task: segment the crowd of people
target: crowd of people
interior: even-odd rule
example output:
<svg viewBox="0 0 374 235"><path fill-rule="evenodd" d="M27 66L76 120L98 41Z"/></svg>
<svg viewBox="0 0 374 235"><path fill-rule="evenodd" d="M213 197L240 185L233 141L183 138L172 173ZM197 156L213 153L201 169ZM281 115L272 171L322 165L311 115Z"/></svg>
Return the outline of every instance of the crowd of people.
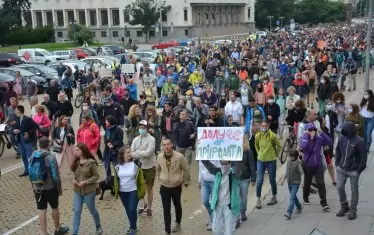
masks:
<svg viewBox="0 0 374 235"><path fill-rule="evenodd" d="M36 95L35 85L27 83L22 86L10 85L6 94L6 120L13 145L17 146L17 156L23 158L24 170L20 177L29 176L33 183L42 233L47 235L46 222L47 203L51 206L57 235L67 233L68 228L59 224L58 207L58 196L62 194L59 170L65 160L74 176L74 200L73 233L78 235L83 203L85 203L94 220L96 234L101 234L100 209L95 207L95 197L97 193L98 167L104 165L106 179L114 175L114 195L119 197L125 209L129 222L127 234L134 234L138 231L137 220L140 213L152 218L155 180L159 181L166 235L180 231L182 222L182 187L188 187L191 182L190 172L193 161L197 127L243 127L245 134L243 141L243 160L238 162L207 160L198 162L198 180L202 202L208 213L206 229L216 234L231 235L247 218L247 201L249 185L256 186L257 210L263 207L261 199L264 176L267 170L272 194L266 206L277 205L277 158L280 152L282 137L295 133L298 147L288 153L286 177L290 194L290 205L284 216L291 220L295 205L298 213L304 208L296 196L299 188L303 189L303 205L310 205L309 194L318 192L323 210L329 210L324 175L326 169L338 191L341 207L336 216L342 217L348 212L348 219L355 220L357 211L359 176L366 166L367 155L370 150L374 125L374 95L372 90L365 90L360 104L346 103L345 94L356 90L356 75L363 71L362 62L364 53L366 29L362 24L354 27L332 26L322 29L306 30L295 35L287 32L270 33L265 37L217 45L205 43L191 47L191 51L177 54L172 50L168 53L163 51L157 56L154 72L147 63L141 64L141 70L132 75L117 73L118 65L113 66L113 79L102 78L91 69L74 73L63 67L59 68L60 83L52 82L40 105ZM81 88L84 84L82 110L75 110L71 102L74 88L73 75ZM25 107L19 104L23 95L27 96L31 106L30 115L25 115ZM348 177L351 181L352 198L349 205L345 191L345 184ZM40 162L36 159L43 159L48 172L52 173L38 177ZM71 118L74 112L80 112L78 130L73 128ZM175 209L175 225L171 220L171 200ZM320 40L325 41L325 46L319 47Z"/></svg>

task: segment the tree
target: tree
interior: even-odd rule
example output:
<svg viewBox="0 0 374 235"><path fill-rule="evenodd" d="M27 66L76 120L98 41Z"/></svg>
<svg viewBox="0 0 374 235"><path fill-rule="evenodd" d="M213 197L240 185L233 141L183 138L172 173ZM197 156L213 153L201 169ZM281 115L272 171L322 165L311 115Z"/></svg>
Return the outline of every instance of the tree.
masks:
<svg viewBox="0 0 374 235"><path fill-rule="evenodd" d="M75 39L74 36L73 27L71 26L69 27L68 32L68 36L72 41L76 40L74 41L79 45L83 45L84 42L87 42L88 44L92 44L94 39L94 35L92 31L90 29L83 25L75 25Z"/></svg>
<svg viewBox="0 0 374 235"><path fill-rule="evenodd" d="M14 24L20 27L22 26L22 21L25 12L29 12L31 7L31 5L30 0L3 0L3 3L2 8L7 11L10 15L14 16L13 18Z"/></svg>
<svg viewBox="0 0 374 235"><path fill-rule="evenodd" d="M155 0L136 0L131 4L127 5L126 9L132 17L130 21L131 26L132 25L140 25L143 27L142 30L145 35L146 39L146 42L148 42L148 38L149 32L153 25L155 25L159 19L160 15L160 7L163 15L166 15L169 10L170 12L171 6L166 6L154 1Z"/></svg>
<svg viewBox="0 0 374 235"><path fill-rule="evenodd" d="M297 5L296 13L295 18L297 22L302 23L309 23L314 24L331 22L338 21L342 21L346 20L346 7L345 3L326 0L312 0L314 1L306 0L301 0Z"/></svg>
<svg viewBox="0 0 374 235"><path fill-rule="evenodd" d="M285 17L284 21L283 22L284 24L290 19L294 18L295 11L296 5L295 0L256 0L255 7L256 11L255 12L255 18L256 26L260 28L265 28L269 27L269 20L266 16L273 16L273 20L272 25L274 26L276 21L280 19L279 17Z"/></svg>

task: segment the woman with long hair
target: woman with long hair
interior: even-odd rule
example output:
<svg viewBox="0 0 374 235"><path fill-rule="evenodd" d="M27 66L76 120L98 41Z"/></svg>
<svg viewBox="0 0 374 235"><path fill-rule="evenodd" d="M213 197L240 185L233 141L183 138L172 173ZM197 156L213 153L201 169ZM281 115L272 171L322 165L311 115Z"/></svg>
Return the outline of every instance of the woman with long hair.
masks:
<svg viewBox="0 0 374 235"><path fill-rule="evenodd" d="M127 217L128 217L130 226L128 230L127 229L127 234L134 235L138 231L137 226L137 207L139 200L145 193L145 184L144 177L142 172L141 163L137 160L133 160L131 153L131 147L127 146L126 147L122 147L119 151L118 163L115 167L115 175L114 186L115 194L116 198L120 197L122 203L125 209Z"/></svg>
<svg viewBox="0 0 374 235"><path fill-rule="evenodd" d="M146 110L145 120L147 121L149 130L149 133L155 138L156 142L156 146L155 150L156 154L159 150L160 152L161 142L161 128L160 130L161 123L161 119L157 113L155 107L149 105Z"/></svg>
<svg viewBox="0 0 374 235"><path fill-rule="evenodd" d="M365 90L363 97L360 104L361 111L360 112L361 116L364 118L364 139L367 153L368 151L369 153L372 140L372 134L374 127L374 95L372 90L368 89L369 90Z"/></svg>
<svg viewBox="0 0 374 235"><path fill-rule="evenodd" d="M333 104L332 109L337 115L338 122L338 126L336 127L336 131L340 133L341 129L342 124L343 126L344 120L345 118L348 113L347 105L345 103L345 97L343 93L339 92L335 92L333 96L332 95L332 100Z"/></svg>
<svg viewBox="0 0 374 235"><path fill-rule="evenodd" d="M96 185L99 178L98 167L93 155L89 150L86 144L82 143L78 143L75 149L74 160L72 161L71 168L72 172L74 172L74 178L73 182L74 188L73 204L74 208L73 223L73 235L78 235L80 225L83 203L85 203L88 209L94 220L95 225L96 229L96 235L101 235L102 231L100 217L95 205L96 191Z"/></svg>
<svg viewBox="0 0 374 235"><path fill-rule="evenodd" d="M363 138L364 138L364 119L360 114L360 109L359 105L355 104L350 104L348 107L348 114L345 119L345 121L351 122L355 124L356 125L357 135Z"/></svg>
<svg viewBox="0 0 374 235"><path fill-rule="evenodd" d="M134 105L130 107L128 117L129 121L128 134L128 143L130 146L132 142L135 137L139 135L139 122L144 119L143 118L142 111L139 105Z"/></svg>
<svg viewBox="0 0 374 235"><path fill-rule="evenodd" d="M36 105L35 108L36 113L33 117L34 122L39 126L39 130L37 130L37 135L40 139L41 136L46 136L48 137L50 133L51 123L51 121L50 121L47 108L43 105Z"/></svg>
<svg viewBox="0 0 374 235"><path fill-rule="evenodd" d="M105 129L104 142L105 146L103 158L105 166L105 170L106 176L112 175L111 174L111 164L112 162L114 166L117 164L117 158L119 150L124 145L123 142L123 138L124 134L121 128L116 124L116 120L112 115L108 115L105 120Z"/></svg>
<svg viewBox="0 0 374 235"><path fill-rule="evenodd" d="M70 166L72 161L74 153L75 136L73 127L69 124L69 117L62 115L61 117L60 115L58 126L54 128L52 138L55 148L54 146L54 150L56 153L56 158L59 165L61 168L63 157L66 155Z"/></svg>
<svg viewBox="0 0 374 235"><path fill-rule="evenodd" d="M98 164L100 162L98 157L97 155L97 151L100 146L101 134L99 128L95 122L94 121L92 117L86 115L82 117L82 123L79 127L77 131L77 142L80 143L85 143L87 146L89 150L94 157Z"/></svg>

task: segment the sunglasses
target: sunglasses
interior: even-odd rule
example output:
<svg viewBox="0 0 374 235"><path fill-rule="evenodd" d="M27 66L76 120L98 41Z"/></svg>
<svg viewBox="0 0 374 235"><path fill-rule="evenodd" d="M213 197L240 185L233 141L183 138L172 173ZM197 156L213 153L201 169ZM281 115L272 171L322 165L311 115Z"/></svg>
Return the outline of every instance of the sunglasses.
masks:
<svg viewBox="0 0 374 235"><path fill-rule="evenodd" d="M309 128L308 130L309 132L316 131L317 131L317 128Z"/></svg>

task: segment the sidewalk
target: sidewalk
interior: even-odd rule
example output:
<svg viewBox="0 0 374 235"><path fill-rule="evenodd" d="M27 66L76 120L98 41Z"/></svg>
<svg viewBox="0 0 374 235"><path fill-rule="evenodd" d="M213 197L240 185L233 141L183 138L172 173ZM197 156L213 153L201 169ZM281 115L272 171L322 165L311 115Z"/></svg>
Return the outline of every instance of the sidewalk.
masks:
<svg viewBox="0 0 374 235"><path fill-rule="evenodd" d="M373 162L374 152L368 155L367 169L362 174L360 180L360 198L358 208L357 219L353 221L349 221L347 217L339 218L335 215L340 207L338 194L336 189L332 184L329 174L325 172L325 179L327 191L327 200L330 207L330 212L323 212L319 202L318 194L311 194L310 199L311 205L304 206L302 214L293 214L292 220L287 220L284 216L289 204L289 195L287 187L287 182L282 186L278 185L278 204L272 207L266 205L266 198L263 208L259 210L255 209L248 215L248 221L242 223L241 228L236 231L234 235L246 235L250 234L263 235L309 235L316 227L321 233L316 233L312 235L374 235L374 205L373 201L374 195L374 160ZM347 197L350 198L350 184L348 179L346 186ZM302 189L300 189L298 195L299 200L302 200Z"/></svg>

